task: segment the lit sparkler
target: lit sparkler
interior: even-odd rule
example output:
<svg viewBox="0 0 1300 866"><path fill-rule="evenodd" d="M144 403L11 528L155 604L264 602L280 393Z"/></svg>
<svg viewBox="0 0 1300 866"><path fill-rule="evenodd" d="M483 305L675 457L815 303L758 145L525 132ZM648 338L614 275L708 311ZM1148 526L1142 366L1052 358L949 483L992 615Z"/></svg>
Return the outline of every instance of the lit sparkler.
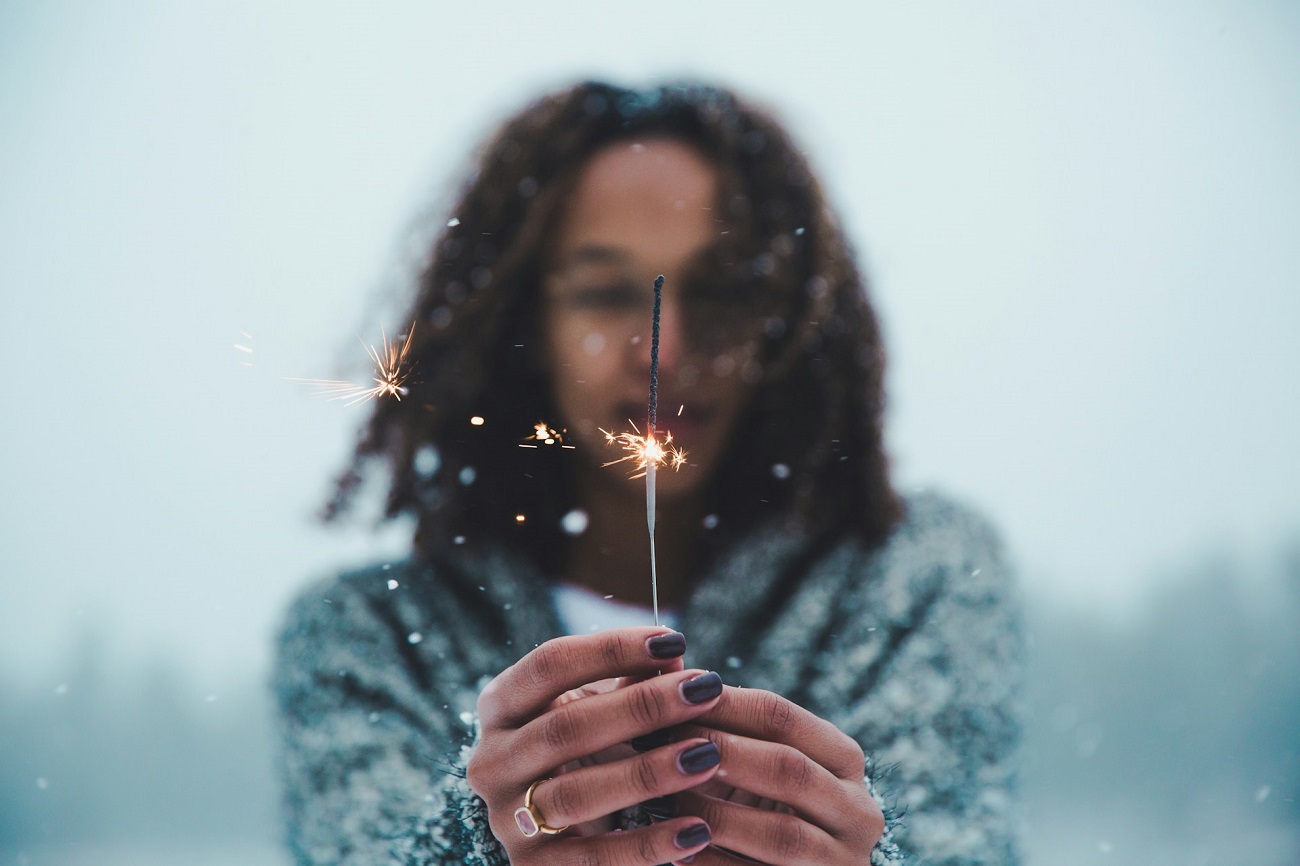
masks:
<svg viewBox="0 0 1300 866"><path fill-rule="evenodd" d="M623 458L603 464L607 466L631 460L638 471L631 477L646 477L647 524L650 538L650 556L654 625L659 626L659 614L655 541L656 474L658 466L666 465L677 471L685 462L686 452L672 445L671 433L666 432L662 443L656 438L660 317L664 276L659 274L654 283L654 299L652 319L651 358L647 433L643 436L633 423L634 433L613 433L601 429L609 443L621 446L627 453Z"/></svg>
<svg viewBox="0 0 1300 866"><path fill-rule="evenodd" d="M410 369L407 362L414 331L413 322L403 342L390 341L381 329L380 349L361 341L374 365L370 384L366 385L340 380L293 378L289 380L311 385L320 394L332 400L343 400L349 406L375 399L390 396L399 401L410 392L406 385L410 377Z"/></svg>

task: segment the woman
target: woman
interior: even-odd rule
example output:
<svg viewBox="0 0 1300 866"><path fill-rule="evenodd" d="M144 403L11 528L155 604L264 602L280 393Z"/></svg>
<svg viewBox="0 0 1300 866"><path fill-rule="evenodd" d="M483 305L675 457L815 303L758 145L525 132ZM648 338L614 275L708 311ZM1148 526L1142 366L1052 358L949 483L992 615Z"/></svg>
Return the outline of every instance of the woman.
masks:
<svg viewBox="0 0 1300 866"><path fill-rule="evenodd" d="M881 436L883 358L878 330L845 240L802 156L777 123L723 91L693 85L636 92L590 82L543 99L510 120L487 146L424 270L412 311L411 390L402 400L379 401L328 513L343 511L367 461L381 460L389 476L387 515L415 517L414 556L407 562L343 576L309 590L296 602L283 635L276 678L292 847L300 863L761 863L1014 862L1010 751L1017 736L1018 627L997 542L979 519L935 496L896 497L889 483ZM649 559L643 481L629 478L605 437L646 419L653 278L665 274L659 348L659 431L688 451L685 467L658 471L658 596L680 631L648 625ZM881 787L909 811L904 821L877 796L878 760L896 765Z"/></svg>

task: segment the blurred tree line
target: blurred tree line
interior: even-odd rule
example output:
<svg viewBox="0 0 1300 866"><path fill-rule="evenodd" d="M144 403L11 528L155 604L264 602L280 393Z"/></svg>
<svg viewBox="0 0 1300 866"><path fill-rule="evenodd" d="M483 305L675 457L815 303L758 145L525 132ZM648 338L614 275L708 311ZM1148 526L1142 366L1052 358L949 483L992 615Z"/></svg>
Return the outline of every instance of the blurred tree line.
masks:
<svg viewBox="0 0 1300 866"><path fill-rule="evenodd" d="M274 841L278 835L277 797L271 774L270 696L262 683L253 680L211 695L201 691L170 661L160 657L149 667L128 672L106 668L102 639L92 631L81 635L64 675L38 691L19 692L13 686L0 683L7 700L0 704L0 854L66 846L72 850L147 844L206 847ZM32 865L59 861L35 858Z"/></svg>
<svg viewBox="0 0 1300 866"><path fill-rule="evenodd" d="M1109 622L1042 605L1031 611L1030 667L1023 789L1032 849L1055 853L1052 863L1141 862L1149 866L1157 856L1155 841L1173 847L1164 863L1300 863L1300 540L1299 536L1269 563L1250 565L1231 555L1213 553L1163 577L1137 617L1124 622ZM1144 847L1140 859L1111 840L1126 828ZM1093 842L1090 852L1060 850L1063 835L1078 845Z"/></svg>

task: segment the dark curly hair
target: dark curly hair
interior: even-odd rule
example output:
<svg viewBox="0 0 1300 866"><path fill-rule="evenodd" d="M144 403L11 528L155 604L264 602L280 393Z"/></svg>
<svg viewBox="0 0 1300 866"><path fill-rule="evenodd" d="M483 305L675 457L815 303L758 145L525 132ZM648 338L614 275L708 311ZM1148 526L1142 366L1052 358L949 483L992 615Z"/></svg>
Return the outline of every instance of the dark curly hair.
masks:
<svg viewBox="0 0 1300 866"><path fill-rule="evenodd" d="M747 435L734 437L710 484L705 553L715 555L761 522L790 521L816 538L831 539L852 531L873 545L883 540L900 515L901 504L890 485L882 438L884 357L878 325L847 241L804 157L775 120L724 90L691 83L638 91L590 81L542 98L511 119L489 140L425 264L407 321L413 323L410 393L401 400L377 400L347 470L339 479L322 516L333 520L347 509L370 461L383 460L389 477L385 515L416 518L416 554L432 558L454 543L504 543L523 550L552 574L565 547L561 518L576 505L569 481L573 450L516 447L539 420L560 424L539 352L540 295L551 238L582 165L599 149L632 138L672 138L696 148L720 173L721 238L704 278L713 289L725 284L752 301L747 320L759 353L753 397L738 423ZM709 315L707 300L716 290L683 293L703 299L695 316L688 314L687 338L704 344L722 319Z"/></svg>

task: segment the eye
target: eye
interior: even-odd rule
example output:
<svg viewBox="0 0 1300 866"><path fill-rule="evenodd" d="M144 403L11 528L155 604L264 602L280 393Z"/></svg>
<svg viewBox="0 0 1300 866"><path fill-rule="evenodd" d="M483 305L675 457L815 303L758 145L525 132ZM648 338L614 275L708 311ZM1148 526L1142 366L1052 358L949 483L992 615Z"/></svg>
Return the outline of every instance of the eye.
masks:
<svg viewBox="0 0 1300 866"><path fill-rule="evenodd" d="M630 283L607 283L572 287L565 293L566 305L583 309L596 310L618 311L647 308L649 303L645 292Z"/></svg>
<svg viewBox="0 0 1300 866"><path fill-rule="evenodd" d="M741 308L754 303L755 295L752 283L741 279L722 277L701 280L694 288L692 294L701 303L714 306Z"/></svg>

